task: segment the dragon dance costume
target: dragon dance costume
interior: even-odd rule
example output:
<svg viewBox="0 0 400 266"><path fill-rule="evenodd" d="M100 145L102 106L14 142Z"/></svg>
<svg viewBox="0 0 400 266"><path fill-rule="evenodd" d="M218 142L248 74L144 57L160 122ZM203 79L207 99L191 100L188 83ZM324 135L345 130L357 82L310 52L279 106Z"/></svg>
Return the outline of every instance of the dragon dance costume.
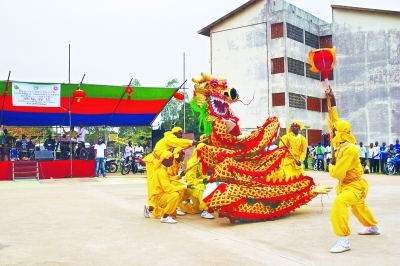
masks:
<svg viewBox="0 0 400 266"><path fill-rule="evenodd" d="M197 149L197 154L201 160L203 174L212 168L212 175L203 196L203 200L207 206L217 212L220 217L228 217L231 222L240 221L261 221L272 220L285 216L309 201L319 193L327 193L322 187L316 187L312 178L302 174L290 176L291 172L286 174L279 165L288 152L286 147L269 150L270 145L279 135L280 124L276 116L269 117L263 124L248 135L242 138L238 137L241 133L238 123L239 119L234 115L229 105L234 102L238 101L239 97L236 90L228 88L225 77L214 78L213 76L202 73L200 78L193 78L194 86L194 94L191 104L192 109L199 113L200 130L204 131L209 140L209 145L205 145Z"/></svg>

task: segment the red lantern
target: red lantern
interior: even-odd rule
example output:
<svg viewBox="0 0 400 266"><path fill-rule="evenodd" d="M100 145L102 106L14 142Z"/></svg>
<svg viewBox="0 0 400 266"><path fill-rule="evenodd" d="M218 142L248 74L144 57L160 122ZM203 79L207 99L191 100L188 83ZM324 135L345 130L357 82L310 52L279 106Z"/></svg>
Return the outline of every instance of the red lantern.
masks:
<svg viewBox="0 0 400 266"><path fill-rule="evenodd" d="M126 99L130 100L131 98L131 93L132 93L135 91L129 86L123 91L128 94L128 98Z"/></svg>
<svg viewBox="0 0 400 266"><path fill-rule="evenodd" d="M85 91L84 91L79 88L73 92L73 97L76 98L77 98L77 102L80 102L81 98L84 98L86 95Z"/></svg>
<svg viewBox="0 0 400 266"><path fill-rule="evenodd" d="M180 92L178 92L178 91L174 93L173 96L175 98L178 100L182 101L183 99L184 101L184 94Z"/></svg>
<svg viewBox="0 0 400 266"><path fill-rule="evenodd" d="M332 47L334 48L328 48L318 49L314 51L310 51L308 55L308 61L311 66L310 71L316 73L317 73L321 72L326 83L328 81L328 77L329 73L333 68L335 63L336 56L335 51L336 51L336 47Z"/></svg>

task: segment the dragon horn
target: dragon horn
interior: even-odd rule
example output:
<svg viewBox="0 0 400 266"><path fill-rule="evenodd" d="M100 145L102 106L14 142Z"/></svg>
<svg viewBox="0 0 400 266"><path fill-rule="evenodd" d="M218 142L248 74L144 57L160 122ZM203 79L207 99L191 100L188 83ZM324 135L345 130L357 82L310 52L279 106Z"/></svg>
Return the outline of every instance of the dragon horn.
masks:
<svg viewBox="0 0 400 266"><path fill-rule="evenodd" d="M212 75L208 74L206 74L202 72L201 75L204 79L204 80L208 80L207 81L212 79L214 77Z"/></svg>

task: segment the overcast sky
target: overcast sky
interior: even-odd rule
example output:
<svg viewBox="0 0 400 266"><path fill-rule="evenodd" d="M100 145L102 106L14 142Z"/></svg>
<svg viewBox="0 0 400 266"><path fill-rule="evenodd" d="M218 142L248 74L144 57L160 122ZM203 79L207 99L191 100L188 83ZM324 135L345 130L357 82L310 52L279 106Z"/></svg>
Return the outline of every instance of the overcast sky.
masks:
<svg viewBox="0 0 400 266"><path fill-rule="evenodd" d="M171 79L178 78L181 83L183 79L183 52L186 56L185 76L188 80L187 86L192 87L190 80L193 76L199 76L201 71L209 73L209 38L196 32L243 4L246 0L149 0L70 0L66 1L44 0L0 0L0 80L6 80L11 69L11 80L31 82L68 82L68 45L71 44L71 83L79 83L83 74L87 74L83 83L119 85L126 85L131 78L137 78L143 86L156 87L164 86ZM392 10L400 11L400 1L388 0L373 1L345 0L289 0L289 2L331 23L331 4ZM214 73L219 76L225 73Z"/></svg>

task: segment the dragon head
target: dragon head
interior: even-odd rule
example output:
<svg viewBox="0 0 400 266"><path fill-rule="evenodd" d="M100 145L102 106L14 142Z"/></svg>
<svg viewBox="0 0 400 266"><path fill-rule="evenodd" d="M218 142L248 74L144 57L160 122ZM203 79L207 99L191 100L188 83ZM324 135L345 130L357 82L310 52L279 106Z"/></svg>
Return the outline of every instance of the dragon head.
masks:
<svg viewBox="0 0 400 266"><path fill-rule="evenodd" d="M210 115L217 117L227 117L231 116L231 112L229 106L229 104L237 101L239 96L237 93L236 89L228 87L225 77L221 76L217 78L213 77L212 75L201 73L202 78L192 78L192 80L195 84L194 85L194 93L193 100L196 101L198 107L201 107L205 102L209 103L208 108Z"/></svg>

